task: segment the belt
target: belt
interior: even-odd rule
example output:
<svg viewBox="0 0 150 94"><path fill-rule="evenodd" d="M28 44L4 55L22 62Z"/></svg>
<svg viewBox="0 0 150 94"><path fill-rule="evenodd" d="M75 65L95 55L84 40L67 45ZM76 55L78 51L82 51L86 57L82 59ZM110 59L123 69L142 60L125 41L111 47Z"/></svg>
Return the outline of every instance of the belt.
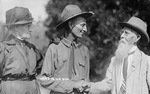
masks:
<svg viewBox="0 0 150 94"><path fill-rule="evenodd" d="M11 74L3 76L2 76L1 80L4 81L13 81L17 80L26 81L31 81L35 79L35 77L36 76L32 75L20 74L22 75L14 74L13 75Z"/></svg>
<svg viewBox="0 0 150 94"><path fill-rule="evenodd" d="M52 90L51 89L50 94L83 94L83 92L79 92L75 89L73 89L73 92L69 93L68 93L57 92Z"/></svg>
<svg viewBox="0 0 150 94"><path fill-rule="evenodd" d="M50 91L50 94L72 94L70 93L64 93L60 92Z"/></svg>

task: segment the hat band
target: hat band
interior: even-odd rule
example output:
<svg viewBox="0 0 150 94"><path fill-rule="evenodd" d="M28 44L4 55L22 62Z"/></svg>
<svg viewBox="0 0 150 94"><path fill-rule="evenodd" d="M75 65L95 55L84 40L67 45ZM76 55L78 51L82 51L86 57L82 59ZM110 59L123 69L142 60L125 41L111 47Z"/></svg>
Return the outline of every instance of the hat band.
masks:
<svg viewBox="0 0 150 94"><path fill-rule="evenodd" d="M21 24L25 24L33 22L33 20L28 21L26 20L21 20L23 21L19 21L15 23L5 24L5 26L17 25Z"/></svg>

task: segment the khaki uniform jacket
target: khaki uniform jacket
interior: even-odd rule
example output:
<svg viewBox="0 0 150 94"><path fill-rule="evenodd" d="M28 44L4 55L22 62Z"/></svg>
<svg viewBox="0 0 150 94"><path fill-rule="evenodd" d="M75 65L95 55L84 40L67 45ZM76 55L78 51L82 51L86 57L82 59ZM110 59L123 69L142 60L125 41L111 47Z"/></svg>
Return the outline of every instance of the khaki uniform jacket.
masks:
<svg viewBox="0 0 150 94"><path fill-rule="evenodd" d="M36 53L34 52L33 48L30 48L24 45L22 45L17 41L13 39L12 39L8 41L4 41L3 43L0 43L1 48L0 65L1 65L0 70L0 76L2 77L12 75L20 75L20 76L25 74L34 75L36 71L36 67L37 63ZM0 88L0 94L39 94L39 90L37 86L37 84L35 80L31 81L24 80L26 81L16 80L10 81L8 80L4 81L2 80ZM5 45L5 47L1 47L4 45ZM23 48L24 46L26 49L26 50ZM3 55L2 53L3 51Z"/></svg>
<svg viewBox="0 0 150 94"><path fill-rule="evenodd" d="M138 48L133 55L133 59L128 72L127 74L126 87L126 94L149 94L148 91L150 83L150 57L146 55L141 51ZM104 80L100 82L92 83L91 86L90 93L94 93L93 94L97 93L101 93L106 91L111 90L112 94L120 94L119 91L120 93L121 83L122 85L121 77L120 73L122 69L121 64L123 63L115 61L115 57L114 56L111 60L111 62L109 68L107 69L106 76Z"/></svg>
<svg viewBox="0 0 150 94"><path fill-rule="evenodd" d="M56 92L69 93L73 91L73 88L74 82L84 80L88 81L89 79L89 52L87 47L82 44L77 44L74 51L74 65L75 73L73 73L73 75L71 79L68 79L69 75L68 76L68 71L72 71L73 70L69 70L69 63L70 52L71 42L65 38L63 39L62 39L58 45L54 44L51 44L48 49L46 53L46 54L43 65L41 73L42 75L46 75L48 77L52 79L46 80L41 82L42 86L43 86L48 89Z"/></svg>

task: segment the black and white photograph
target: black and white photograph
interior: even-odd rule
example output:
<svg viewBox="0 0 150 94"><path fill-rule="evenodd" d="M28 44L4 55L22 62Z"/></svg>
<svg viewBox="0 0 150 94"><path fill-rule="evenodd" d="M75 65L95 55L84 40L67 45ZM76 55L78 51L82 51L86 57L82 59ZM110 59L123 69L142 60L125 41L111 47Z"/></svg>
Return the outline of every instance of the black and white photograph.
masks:
<svg viewBox="0 0 150 94"><path fill-rule="evenodd" d="M150 0L0 0L0 94L150 94Z"/></svg>

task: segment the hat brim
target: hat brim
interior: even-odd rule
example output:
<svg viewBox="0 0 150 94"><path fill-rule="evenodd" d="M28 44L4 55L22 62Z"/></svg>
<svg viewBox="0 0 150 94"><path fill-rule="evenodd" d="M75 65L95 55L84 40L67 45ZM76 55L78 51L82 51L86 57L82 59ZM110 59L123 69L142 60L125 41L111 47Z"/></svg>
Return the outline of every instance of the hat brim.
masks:
<svg viewBox="0 0 150 94"><path fill-rule="evenodd" d="M80 16L86 19L90 18L94 13L92 12L84 12L70 17L68 18L64 21L59 24L54 28L59 29L65 26L66 27L68 21L76 17Z"/></svg>
<svg viewBox="0 0 150 94"><path fill-rule="evenodd" d="M119 23L122 28L125 27L131 28L132 29L137 32L137 33L141 35L141 39L139 41L140 44L144 45L148 45L149 41L149 37L147 33L137 27L132 25L128 23L125 23L121 22Z"/></svg>
<svg viewBox="0 0 150 94"><path fill-rule="evenodd" d="M3 25L6 26L17 25L21 25L31 23L35 21L33 20L29 20L31 21L20 21L15 23L7 24Z"/></svg>

